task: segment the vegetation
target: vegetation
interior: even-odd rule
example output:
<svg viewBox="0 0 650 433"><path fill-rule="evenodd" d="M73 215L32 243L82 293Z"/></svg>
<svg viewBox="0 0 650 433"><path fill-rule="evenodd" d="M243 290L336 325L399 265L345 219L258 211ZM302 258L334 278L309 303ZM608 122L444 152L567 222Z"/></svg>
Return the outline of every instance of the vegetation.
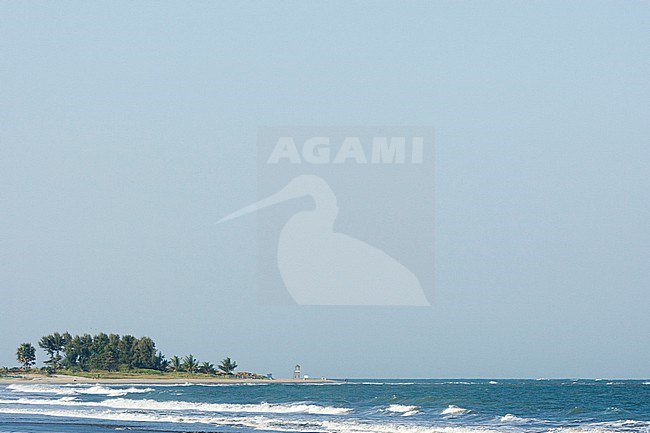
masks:
<svg viewBox="0 0 650 433"><path fill-rule="evenodd" d="M212 375L216 373L216 372L215 368L213 364L207 361L205 361L199 366L198 371L204 374Z"/></svg>
<svg viewBox="0 0 650 433"><path fill-rule="evenodd" d="M223 359L221 363L218 367L220 371L229 376L232 375L232 374L237 367L237 363L233 361L228 357L224 359Z"/></svg>
<svg viewBox="0 0 650 433"><path fill-rule="evenodd" d="M50 359L44 362L49 365L49 367L56 369L61 367L62 356L59 354L64 351L69 337L69 334L62 335L56 331L54 334L42 337L38 344L49 355Z"/></svg>
<svg viewBox="0 0 650 433"><path fill-rule="evenodd" d="M45 363L51 369L55 371L61 369L76 371L120 371L138 369L165 371L167 367L167 363L162 353L158 352L152 339L148 337L137 338L130 335L120 336L116 334L110 334L100 333L94 336L88 334L71 336L68 332L61 334L59 332L41 337L38 345L46 352L49 358Z"/></svg>
<svg viewBox="0 0 650 433"><path fill-rule="evenodd" d="M17 350L16 355L18 362L22 365L25 370L30 369L31 365L35 364L36 359L36 355L35 348L29 343L24 343L19 346Z"/></svg>
<svg viewBox="0 0 650 433"><path fill-rule="evenodd" d="M74 336L67 332L62 333L57 332L40 338L38 345L48 355L41 372L68 374L96 378L157 376L162 375L185 377L197 374L212 376L219 375L231 377L238 366L236 362L228 357L222 360L218 367L208 361L199 362L192 353L182 358L174 354L168 361L156 347L155 342L147 336L138 338L131 335L123 335L99 333L93 336L86 334ZM36 363L36 350L31 343L23 343L18 348L16 353L17 359L26 372ZM249 373L237 373L239 377L254 378L264 377ZM8 370L2 373L7 374Z"/></svg>
<svg viewBox="0 0 650 433"><path fill-rule="evenodd" d="M192 374L196 372L198 365L198 361L191 353L183 358L183 362L181 366L182 370Z"/></svg>
<svg viewBox="0 0 650 433"><path fill-rule="evenodd" d="M170 366L171 371L178 372L183 371L182 365L182 361L178 356L174 355L170 360L169 364Z"/></svg>

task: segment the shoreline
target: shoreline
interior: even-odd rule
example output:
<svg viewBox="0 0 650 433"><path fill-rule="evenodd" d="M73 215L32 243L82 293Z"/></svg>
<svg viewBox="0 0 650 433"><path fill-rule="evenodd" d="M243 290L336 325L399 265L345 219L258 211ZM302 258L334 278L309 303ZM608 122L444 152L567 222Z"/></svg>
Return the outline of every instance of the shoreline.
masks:
<svg viewBox="0 0 650 433"><path fill-rule="evenodd" d="M226 378L193 377L181 378L178 377L170 378L133 377L123 378L93 378L77 376L57 375L48 376L32 375L26 375L22 378L0 377L0 385L5 384L116 384L169 384L173 385L194 384L255 384L259 383L270 384L274 383L285 384L314 383L338 383L339 381L327 379L248 379Z"/></svg>

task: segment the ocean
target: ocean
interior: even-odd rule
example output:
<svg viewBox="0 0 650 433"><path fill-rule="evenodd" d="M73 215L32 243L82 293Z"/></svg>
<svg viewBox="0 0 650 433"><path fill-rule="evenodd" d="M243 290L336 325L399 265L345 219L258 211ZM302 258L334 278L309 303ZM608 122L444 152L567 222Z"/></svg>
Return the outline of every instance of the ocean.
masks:
<svg viewBox="0 0 650 433"><path fill-rule="evenodd" d="M109 385L53 384L0 384L0 432L63 432L104 433L112 431L148 432L289 432L398 433L546 432L565 433L596 432L650 432L650 381L592 380L460 380L355 380L342 383L254 384Z"/></svg>

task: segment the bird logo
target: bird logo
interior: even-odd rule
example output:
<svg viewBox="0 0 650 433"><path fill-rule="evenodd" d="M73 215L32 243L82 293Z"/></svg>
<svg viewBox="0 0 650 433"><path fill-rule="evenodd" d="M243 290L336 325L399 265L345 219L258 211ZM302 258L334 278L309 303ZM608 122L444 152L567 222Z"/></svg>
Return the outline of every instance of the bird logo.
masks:
<svg viewBox="0 0 650 433"><path fill-rule="evenodd" d="M397 306L429 306L419 280L407 267L383 251L367 243L346 234L335 231L334 226L339 210L335 193L324 179L315 175L300 175L295 177L279 192L228 215L217 222L223 223L283 202L310 195L315 205L313 209L296 213L285 223L280 233L277 251L277 260L279 272L288 292L298 305L374 305Z"/></svg>

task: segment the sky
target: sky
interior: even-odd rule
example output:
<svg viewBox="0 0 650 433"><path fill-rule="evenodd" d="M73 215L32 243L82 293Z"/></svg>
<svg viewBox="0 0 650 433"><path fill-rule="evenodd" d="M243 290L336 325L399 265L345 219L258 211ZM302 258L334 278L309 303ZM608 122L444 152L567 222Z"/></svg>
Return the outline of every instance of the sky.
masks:
<svg viewBox="0 0 650 433"><path fill-rule="evenodd" d="M15 365L15 347L57 330L75 333L117 332L151 336L166 355L193 353L199 360L237 359L241 369L287 377L298 362L311 377L539 377L650 378L650 108L650 9L647 1L440 2L257 2L76 2L0 2L0 365ZM420 191L435 197L433 259L427 275L435 282L429 307L267 305L256 301L256 219L251 217L223 227L215 221L257 199L256 141L258 128L281 125L423 125L435 129L435 188Z"/></svg>

